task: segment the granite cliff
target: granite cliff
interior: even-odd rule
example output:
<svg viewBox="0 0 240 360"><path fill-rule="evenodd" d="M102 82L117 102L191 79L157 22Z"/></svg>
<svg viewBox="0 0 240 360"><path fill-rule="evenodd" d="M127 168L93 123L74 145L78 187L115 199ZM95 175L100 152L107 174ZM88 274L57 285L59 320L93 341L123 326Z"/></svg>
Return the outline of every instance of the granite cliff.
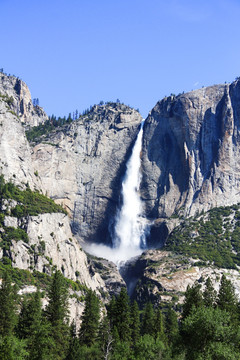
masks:
<svg viewBox="0 0 240 360"><path fill-rule="evenodd" d="M145 121L142 157L143 178L142 185L142 194L145 204L146 216L157 220L152 230L152 243L159 242L164 243L168 234L173 229L172 221L166 220L172 217L188 217L202 211L206 211L212 207L230 205L240 201L239 132L240 106L240 81L238 80L231 84L219 85L204 88L184 94L165 98L157 103Z"/></svg>
<svg viewBox="0 0 240 360"><path fill-rule="evenodd" d="M24 126L36 126L47 121L48 117L44 111L40 106L34 106L32 101L31 96L29 89L25 83L20 79L13 76L8 76L4 73L0 73L0 93L2 98L5 98L9 107L9 110L13 111L18 117Z"/></svg>
<svg viewBox="0 0 240 360"><path fill-rule="evenodd" d="M94 106L88 114L73 122L49 134L45 140L32 147L32 154L33 168L37 169L41 184L41 189L57 202L63 204L69 212L74 233L80 236L83 240L107 243L111 241L109 237L108 228L119 201L121 186L121 178L124 174L125 164L135 140L142 118L137 111L122 104L109 103L101 106Z"/></svg>
<svg viewBox="0 0 240 360"><path fill-rule="evenodd" d="M60 269L66 277L96 290L99 296L116 293L124 283L114 264L86 255L80 246L79 241L111 243L110 232L111 224L121 197L121 180L142 120L141 115L135 110L118 102L95 106L86 114L73 121L40 136L30 143L26 137L26 132L46 122L48 118L41 107L33 105L30 93L25 83L14 77L0 74L0 174L4 176L5 181L13 183L23 190L30 188L51 197L56 203L61 204L68 213L39 214L19 219L11 213L11 207L17 207L13 200L4 204L4 220L1 237L11 228L25 230L30 242L12 238L10 249L0 251L0 257L9 257L13 267L50 274L54 268ZM141 197L144 203L146 217L154 221L148 242L148 247L158 247L164 244L174 228L187 218L215 207L235 204L240 201L239 135L240 117L240 80L230 84L218 85L175 96L171 96L158 102L145 121L143 137ZM172 297L181 295L187 284L208 275L215 276L215 264L207 264L202 268L195 265L196 259L177 257L175 253L149 250L133 265L127 266L123 274L129 282L131 292L140 302L145 301L148 296L161 301L167 296ZM236 269L229 270L237 288L240 288Z"/></svg>
<svg viewBox="0 0 240 360"><path fill-rule="evenodd" d="M83 219L83 237L100 226L108 211L112 212L109 202L119 201L117 193L115 200L111 201L112 193L117 187L115 176L121 177L124 166L122 162L123 158L127 157L137 132L141 117L136 111L120 104L110 104L93 108L90 114L50 134L48 139L32 148L26 137L26 130L44 124L48 117L39 106L34 106L27 85L19 79L0 73L0 145L1 163L0 172L4 179L6 184L11 184L21 190L21 197L28 188L50 196L68 210L70 217L58 212L52 213L41 213L41 209L36 216L23 215L16 217L13 213L16 208L20 209L26 205L20 201L13 200L6 187L4 196L1 189L1 198L0 257L2 266L7 266L11 263L12 268L26 271L42 273L50 275L57 267L65 276L75 282L96 291L104 302L109 293L116 293L125 285L116 268L115 264L107 263L103 267L98 260L88 258L82 249L78 241L71 231L79 227ZM73 317L77 314L79 320L84 304L79 298L84 298L84 291L77 290L71 298L71 313ZM35 291L34 287L25 286L20 293ZM101 271L105 280L100 276Z"/></svg>

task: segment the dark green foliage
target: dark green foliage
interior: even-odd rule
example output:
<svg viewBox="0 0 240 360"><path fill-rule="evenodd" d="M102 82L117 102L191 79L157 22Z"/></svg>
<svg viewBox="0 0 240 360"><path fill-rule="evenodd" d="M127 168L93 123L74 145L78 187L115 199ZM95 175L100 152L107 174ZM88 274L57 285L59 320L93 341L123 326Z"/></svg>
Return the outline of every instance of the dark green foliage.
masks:
<svg viewBox="0 0 240 360"><path fill-rule="evenodd" d="M226 275L222 275L219 291L217 299L217 305L221 310L225 310L228 311L231 315L236 314L237 308L237 299L235 293L234 288L230 280L226 279Z"/></svg>
<svg viewBox="0 0 240 360"><path fill-rule="evenodd" d="M197 258L203 260L203 264L210 261L212 263L216 266L224 268L236 268L236 264L240 266L240 222L238 219L240 215L239 209L240 205L234 205L230 207L221 207L212 209L205 214L201 214L192 219L188 219L185 221L172 232L167 240L166 249ZM235 223L229 220L229 215L233 215L236 221Z"/></svg>
<svg viewBox="0 0 240 360"><path fill-rule="evenodd" d="M210 278L208 277L205 283L205 289L203 293L203 297L204 305L207 307L213 307L215 306L217 293L214 289Z"/></svg>
<svg viewBox="0 0 240 360"><path fill-rule="evenodd" d="M26 190L21 190L16 186L12 183L5 183L3 176L1 174L0 179L0 200L2 204L3 199L11 199L16 200L19 204L15 205L17 206L11 210L11 215L19 218L30 215L31 216L37 216L35 215L46 213L61 212L66 214L66 212L61 206L57 204L51 199L40 193L36 191L32 191L28 186Z"/></svg>
<svg viewBox="0 0 240 360"><path fill-rule="evenodd" d="M11 277L12 281L16 284L18 288L27 285L34 285L40 288L45 289L49 288L52 281L52 277L44 273L39 272L35 270L31 273L30 271L12 267L11 265L11 261L8 257L4 257L0 263L0 278L6 270ZM69 279L63 278L67 288L76 291L81 291L84 293L86 293L88 289L85 285L83 285L78 281L75 282Z"/></svg>
<svg viewBox="0 0 240 360"><path fill-rule="evenodd" d="M99 300L95 293L91 290L89 290L86 296L85 301L85 308L82 317L82 323L80 329L79 336L80 342L82 345L84 344L88 346L92 346L95 342L98 334L100 315L100 305Z"/></svg>
<svg viewBox="0 0 240 360"><path fill-rule="evenodd" d="M155 331L154 316L154 312L152 303L148 302L144 308L143 312L142 321L142 325L141 334L143 335L147 334L153 336L155 335Z"/></svg>
<svg viewBox="0 0 240 360"><path fill-rule="evenodd" d="M139 339L136 345L135 350L135 357L132 359L143 360L147 360L145 359L151 360L164 359L165 347L163 343L160 339L156 339L152 336L148 334L146 334L140 338Z"/></svg>
<svg viewBox="0 0 240 360"><path fill-rule="evenodd" d="M113 342L114 342L112 333L111 328L110 322L107 316L106 315L102 318L99 329L98 338L99 348L101 349L102 355L102 356L104 359L109 357L110 352L111 353L113 346Z"/></svg>
<svg viewBox="0 0 240 360"><path fill-rule="evenodd" d="M162 312L160 308L159 307L155 313L154 326L154 327L155 338L159 338L164 344L166 341L166 337L165 333L164 320ZM168 323L170 324L171 320L171 318L170 318Z"/></svg>
<svg viewBox="0 0 240 360"><path fill-rule="evenodd" d="M3 360L24 360L24 359L28 360L29 358L29 354L26 348L27 348L26 341L20 339L15 336L11 335L11 336L0 337L0 359ZM30 360L36 360L34 359L30 358L32 359Z"/></svg>
<svg viewBox="0 0 240 360"><path fill-rule="evenodd" d="M174 344L178 339L179 329L178 324L178 320L176 312L169 306L167 312L166 316L165 329L166 336L168 340L169 345Z"/></svg>
<svg viewBox="0 0 240 360"><path fill-rule="evenodd" d="M0 290L0 336L5 337L3 336L8 336L12 335L14 327L16 323L17 318L16 317L16 309L17 311L16 302L17 295L16 290L16 288L11 285L11 279L7 271L3 273L3 275L2 282Z"/></svg>
<svg viewBox="0 0 240 360"><path fill-rule="evenodd" d="M26 340L28 345L29 356L29 360L54 360L57 358L55 354L55 350L57 347L54 341L54 339L52 335L51 328L50 324L45 321L42 317L41 322L39 328L35 330L30 338ZM64 360L64 357L60 358L58 358Z"/></svg>
<svg viewBox="0 0 240 360"><path fill-rule="evenodd" d="M121 288L121 290L119 296L117 297L113 311L112 325L116 328L120 341L126 341L126 342L130 341L131 337L131 332L130 325L131 321L130 314L130 303L126 288Z"/></svg>
<svg viewBox="0 0 240 360"><path fill-rule="evenodd" d="M218 308L215 309L210 307L207 308L203 307L199 307L184 320L182 326L182 331L184 342L186 349L186 360L205 359L233 359L239 359L239 353L235 347L239 341L239 335L232 326L230 315L225 311Z"/></svg>
<svg viewBox="0 0 240 360"><path fill-rule="evenodd" d="M49 302L47 307L45 311L45 315L48 321L54 326L58 324L59 322L63 323L64 321L68 319L68 311L67 307L68 295L68 291L67 289L65 280L63 276L60 271L57 270L53 275L52 283L51 284L48 290L48 294Z"/></svg>
<svg viewBox="0 0 240 360"><path fill-rule="evenodd" d="M68 291L65 280L63 276L60 271L56 271L53 275L52 282L48 290L48 296L49 302L45 310L45 316L46 320L50 323L51 327L51 335L53 342L56 345L53 349L52 353L56 360L58 359L62 359L63 355L67 353L68 348L69 334L69 330L68 321L69 317L68 302Z"/></svg>
<svg viewBox="0 0 240 360"><path fill-rule="evenodd" d="M2 237L3 241L1 246L3 247L12 242L10 241L13 240L18 241L20 240L24 241L26 243L30 242L27 234L24 230L20 228L6 227L5 226L5 231L2 235Z"/></svg>
<svg viewBox="0 0 240 360"><path fill-rule="evenodd" d="M80 343L78 337L77 339L76 326L74 322L71 324L70 331L70 337L69 346L66 358L66 360L78 360L80 359L81 347Z"/></svg>
<svg viewBox="0 0 240 360"><path fill-rule="evenodd" d="M38 290L28 301L24 298L18 320L17 333L19 338L25 339L30 360L34 360L51 359L51 354L50 349L54 348L54 344L53 340L51 336L51 328L50 324L46 322L42 316L41 301L41 296Z"/></svg>
<svg viewBox="0 0 240 360"><path fill-rule="evenodd" d="M97 360L101 359L102 354L100 348L99 350L98 344L92 344L94 345L90 346L83 345L78 348L77 353L74 360L79 360L83 359L90 360ZM77 356L79 357L76 357Z"/></svg>
<svg viewBox="0 0 240 360"><path fill-rule="evenodd" d="M138 305L136 301L134 301L131 307L130 327L131 329L131 336L133 344L135 344L139 338L140 334L140 320L139 309Z"/></svg>
<svg viewBox="0 0 240 360"><path fill-rule="evenodd" d="M3 205L5 200L12 199L17 201L17 205L11 209L11 215L20 218L29 216L35 216L44 213L61 212L66 214L66 211L59 205L55 204L53 200L48 198L42 194L36 191L31 191L29 187L25 190L21 190L16 186L12 183L5 183L3 176L1 174L0 179L0 208L4 209ZM0 215L0 220L1 226L4 230L1 235L0 242L0 246L3 250L5 257L12 244L12 240L18 241L21 240L27 243L30 241L26 232L22 227L25 227L21 223L22 220L19 221L20 224L18 228L4 226L4 219L5 215L9 215L10 210L1 210L3 211Z"/></svg>
<svg viewBox="0 0 240 360"><path fill-rule="evenodd" d="M37 126L32 127L30 130L26 131L26 136L29 142L38 142L40 137L41 138L44 134L45 136L47 135L56 129L72 122L74 120L71 118L71 114L69 114L69 116L66 120L65 116L64 118L59 117L57 121L56 117L54 115L48 120L44 123Z"/></svg>
<svg viewBox="0 0 240 360"><path fill-rule="evenodd" d="M133 351L131 347L129 342L126 342L118 340L114 337L115 340L113 350L110 359L113 360L127 360L134 359L133 355Z"/></svg>
<svg viewBox="0 0 240 360"><path fill-rule="evenodd" d="M0 359L15 360L79 360L84 359L103 360L160 360L240 360L240 325L238 317L238 306L231 282L224 275L221 280L220 288L216 302L211 282L208 278L203 287L203 294L198 283L187 290L185 302L183 308L183 317L175 312L171 305L162 312L160 307L154 309L151 303L147 303L143 311L142 320L139 324L139 310L135 301L130 308L128 296L125 289L114 299L109 303L107 316L103 315L100 324L100 303L95 293L91 291L87 293L81 328L78 335L74 324L69 328L68 323L67 282L58 270L52 277L48 293L49 304L44 312L41 308L41 297L39 291L22 300L22 305L18 315L14 286L5 275L0 293L1 316L0 321ZM6 309L7 316L2 319L2 309ZM124 326L120 326L118 317L119 315ZM139 335L139 326L141 326L143 335ZM124 339L123 331L128 333ZM14 327L18 316L18 325Z"/></svg>
<svg viewBox="0 0 240 360"><path fill-rule="evenodd" d="M196 308L201 307L203 304L203 298L201 290L201 284L200 284L196 282L195 283L192 287L188 286L185 294L185 298L183 306L182 318L185 319L191 312L194 306L194 308Z"/></svg>
<svg viewBox="0 0 240 360"><path fill-rule="evenodd" d="M39 291L38 291L27 301L25 297L24 299L21 308L20 315L19 313L17 331L19 337L25 339L31 337L41 325L41 317L42 313L41 306L41 296Z"/></svg>

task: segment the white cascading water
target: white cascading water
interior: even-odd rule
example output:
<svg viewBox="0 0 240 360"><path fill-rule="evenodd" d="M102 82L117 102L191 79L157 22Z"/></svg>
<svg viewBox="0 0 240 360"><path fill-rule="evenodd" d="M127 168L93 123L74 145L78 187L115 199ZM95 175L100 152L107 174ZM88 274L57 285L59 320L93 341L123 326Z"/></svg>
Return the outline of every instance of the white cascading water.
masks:
<svg viewBox="0 0 240 360"><path fill-rule="evenodd" d="M139 193L139 189L141 180L141 160L140 155L142 146L143 122L142 122L140 130L133 148L131 156L128 162L125 176L122 185L122 206L118 211L115 220L115 225L112 237L113 246L112 248L102 245L92 244L88 249L89 252L97 256L109 259L114 262L119 266L130 258L141 254L144 248L146 248L146 234L149 229L149 225L146 219L142 215L142 204Z"/></svg>
<svg viewBox="0 0 240 360"><path fill-rule="evenodd" d="M124 261L133 256L139 255L144 247L146 246L145 235L146 220L142 216L142 203L139 194L139 190L141 179L141 174L140 170L141 166L141 160L140 155L142 146L143 122L132 151L132 154L127 164L127 170L122 185L122 207L118 212L116 217L115 234L114 232L113 244L114 248L118 251L119 261Z"/></svg>

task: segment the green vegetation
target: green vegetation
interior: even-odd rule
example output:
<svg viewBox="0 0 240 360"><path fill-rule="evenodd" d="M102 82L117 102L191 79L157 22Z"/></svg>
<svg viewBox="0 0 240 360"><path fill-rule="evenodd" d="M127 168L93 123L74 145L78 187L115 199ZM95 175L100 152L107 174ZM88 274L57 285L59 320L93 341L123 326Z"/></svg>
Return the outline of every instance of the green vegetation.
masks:
<svg viewBox="0 0 240 360"><path fill-rule="evenodd" d="M31 272L28 270L21 269L12 267L11 260L7 257L3 257L0 262L0 279L6 271L11 277L12 281L16 284L17 288L21 288L24 286L33 285L42 289L46 289L51 282L51 276L41 272L34 270ZM88 288L77 280L78 281L74 281L70 279L64 278L67 288L76 291L81 291L84 295L88 292Z"/></svg>
<svg viewBox="0 0 240 360"><path fill-rule="evenodd" d="M26 243L30 242L29 241L28 235L27 235L26 231L20 228L16 228L18 229L11 227L5 227L5 231L2 235L3 243L5 242L9 243L12 239L16 241L22 240ZM0 245L1 247L1 242Z"/></svg>
<svg viewBox="0 0 240 360"><path fill-rule="evenodd" d="M77 110L72 113L73 114L69 113L68 117L64 116L65 117L58 117L58 118L54 115L50 116L48 120L44 122L44 123L26 130L26 136L29 142L36 143L42 142L48 143L54 146L59 146L56 144L46 141L48 137L53 131L57 131L58 129L62 131L66 131L68 127L67 125L71 124L75 120L81 119L87 121L93 120L93 109L96 110L96 106L101 107L105 105L112 106L116 108L120 106L120 104L126 107L127 106L120 102L118 98L115 102L109 101L104 103L102 100L97 106L96 104L86 109L81 113ZM73 136L76 138L78 134L76 131ZM136 110L139 112L139 109Z"/></svg>
<svg viewBox="0 0 240 360"><path fill-rule="evenodd" d="M71 118L71 114L69 114L68 118L64 117L64 118L59 117L57 120L55 116L50 117L47 121L42 124L33 127L27 131L26 132L26 136L29 142L38 142L39 138L44 135L45 136L46 136L54 130L67 124L69 124L74 120Z"/></svg>
<svg viewBox="0 0 240 360"><path fill-rule="evenodd" d="M215 292L209 278L202 285L197 283L187 288L181 314L177 314L171 305L166 310L159 304L155 308L149 301L145 306L140 312L136 302L131 303L125 288L122 288L120 294L112 299L103 310L100 318L101 304L96 294L91 290L87 292L85 299L85 306L79 331L76 330L75 323L69 324L69 317L68 300L69 296L67 282L58 270L49 279L46 289L46 294L49 301L46 307L42 309L42 295L39 290L22 298L17 293L17 289L9 272L5 271L0 289L0 358L11 360L15 359L26 360L71 360L88 359L99 360L103 359L114 360L159 360L200 360L235 360L240 359L240 329L239 304L235 295L233 285L223 274L220 283L219 293Z"/></svg>
<svg viewBox="0 0 240 360"><path fill-rule="evenodd" d="M236 268L236 265L240 265L240 205L234 205L230 207L221 207L212 209L205 214L201 214L192 219L192 218L185 221L172 232L169 237L166 244L166 249L195 258L198 258L202 260L201 264L211 263L218 267L229 268Z"/></svg>
<svg viewBox="0 0 240 360"><path fill-rule="evenodd" d="M29 215L31 216L35 216L39 214L59 212L67 214L65 210L61 206L56 204L53 200L40 193L36 191L32 191L28 186L26 190L21 190L16 186L12 183L5 183L3 176L1 174L0 179L0 197L1 209L4 199L13 199L19 203L11 210L11 215L18 218L25 217Z"/></svg>
<svg viewBox="0 0 240 360"><path fill-rule="evenodd" d="M8 106L11 106L12 105L14 100L12 96L10 98L7 94L5 95L4 95L0 93L0 99L1 99L6 102Z"/></svg>

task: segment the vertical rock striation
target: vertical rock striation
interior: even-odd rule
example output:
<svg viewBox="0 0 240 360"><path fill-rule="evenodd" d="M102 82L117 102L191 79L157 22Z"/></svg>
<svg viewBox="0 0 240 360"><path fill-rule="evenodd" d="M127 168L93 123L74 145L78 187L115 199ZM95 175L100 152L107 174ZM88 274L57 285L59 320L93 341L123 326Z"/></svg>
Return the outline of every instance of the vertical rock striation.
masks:
<svg viewBox="0 0 240 360"><path fill-rule="evenodd" d="M31 188L40 188L40 183L38 178L34 175L35 169L34 169L31 157L31 150L25 135L25 131L18 116L14 112L8 104L8 97L0 96L0 173L4 175L6 181L13 181L14 183L23 187L28 183ZM0 87L0 94L2 93L2 89Z"/></svg>
<svg viewBox="0 0 240 360"><path fill-rule="evenodd" d="M11 110L14 111L24 125L31 126L36 126L44 122L49 118L40 106L33 106L30 92L27 86L23 81L18 78L14 76L8 76L3 73L0 73L0 95L7 96L9 100L8 104Z"/></svg>
<svg viewBox="0 0 240 360"><path fill-rule="evenodd" d="M240 121L240 80L231 84L212 86L175 97L171 96L157 103L146 120L144 129L142 163L143 169L142 194L145 204L147 216L154 219L160 218L165 219L174 214L190 216L201 210L207 210L214 206L230 205L240 201L239 129Z"/></svg>
<svg viewBox="0 0 240 360"><path fill-rule="evenodd" d="M33 149L32 159L41 179L43 191L67 208L72 218L73 231L86 240L107 242L109 221L113 216L118 201L121 188L121 179L127 158L137 135L142 118L138 112L122 104L111 103L103 106L94 106L89 114L50 134L47 140L37 145Z"/></svg>

